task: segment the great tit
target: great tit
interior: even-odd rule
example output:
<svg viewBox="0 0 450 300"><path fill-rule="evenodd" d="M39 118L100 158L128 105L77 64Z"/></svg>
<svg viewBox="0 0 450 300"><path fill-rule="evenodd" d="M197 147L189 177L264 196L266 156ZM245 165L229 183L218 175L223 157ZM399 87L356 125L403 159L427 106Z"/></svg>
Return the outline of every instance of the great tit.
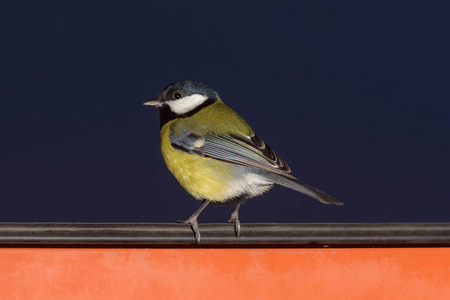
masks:
<svg viewBox="0 0 450 300"><path fill-rule="evenodd" d="M197 81L186 80L173 83L164 88L154 100L146 101L144 105L155 106L159 109L160 132L160 147L163 158L168 168L183 187L194 197L202 202L200 208L189 217L178 222L191 224L196 243L200 242L200 235L197 218L208 204L218 204L237 205L228 222L234 223L236 237L240 235L240 224L238 216L239 207L246 199L260 195L267 191L275 185L280 185L300 192L324 204L342 205L343 203L327 194L313 187L301 182L293 176L289 167L264 141L257 136L243 118L222 102L218 94L212 89Z"/></svg>

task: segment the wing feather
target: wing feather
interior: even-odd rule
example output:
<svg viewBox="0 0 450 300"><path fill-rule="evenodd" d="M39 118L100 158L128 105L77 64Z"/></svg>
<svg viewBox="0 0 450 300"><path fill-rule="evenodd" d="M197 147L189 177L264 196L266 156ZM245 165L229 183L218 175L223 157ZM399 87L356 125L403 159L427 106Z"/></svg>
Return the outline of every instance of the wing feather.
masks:
<svg viewBox="0 0 450 300"><path fill-rule="evenodd" d="M295 178L291 173L289 166L261 139L255 135L251 136L224 135L208 134L201 137L187 130L178 137L171 135L171 141L172 145L175 149L189 153L250 167L254 167L285 176L289 178Z"/></svg>

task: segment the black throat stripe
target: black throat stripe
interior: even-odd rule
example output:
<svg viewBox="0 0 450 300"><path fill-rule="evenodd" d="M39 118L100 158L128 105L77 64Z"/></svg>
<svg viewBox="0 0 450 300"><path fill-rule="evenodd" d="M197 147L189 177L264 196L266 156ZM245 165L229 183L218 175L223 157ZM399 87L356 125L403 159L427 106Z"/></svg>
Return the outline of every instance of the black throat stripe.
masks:
<svg viewBox="0 0 450 300"><path fill-rule="evenodd" d="M160 129L161 128L168 122L177 118L181 118L190 117L204 108L216 102L216 100L209 98L204 102L198 106L194 109L184 114L177 114L175 113L171 110L169 105L164 105L161 107L159 109Z"/></svg>

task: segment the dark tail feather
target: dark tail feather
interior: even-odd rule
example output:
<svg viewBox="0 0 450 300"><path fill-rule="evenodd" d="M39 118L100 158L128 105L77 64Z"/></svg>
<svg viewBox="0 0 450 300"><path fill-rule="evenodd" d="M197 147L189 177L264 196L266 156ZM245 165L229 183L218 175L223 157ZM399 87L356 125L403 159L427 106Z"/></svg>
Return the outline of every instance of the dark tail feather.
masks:
<svg viewBox="0 0 450 300"><path fill-rule="evenodd" d="M273 174L273 173L268 176L270 180L272 180L275 184L283 186L294 190L302 193L322 203L326 204L339 205L343 205L343 203L335 198L313 187L301 182L296 179L292 179L282 176L278 174Z"/></svg>

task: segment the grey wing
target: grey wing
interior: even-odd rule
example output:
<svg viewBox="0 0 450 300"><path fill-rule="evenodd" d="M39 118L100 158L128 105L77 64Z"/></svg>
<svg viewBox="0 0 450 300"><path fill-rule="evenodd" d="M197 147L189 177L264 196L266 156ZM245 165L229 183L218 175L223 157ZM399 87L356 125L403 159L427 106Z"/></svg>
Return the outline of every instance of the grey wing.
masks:
<svg viewBox="0 0 450 300"><path fill-rule="evenodd" d="M228 136L220 135L209 135L205 137L205 154L208 156L225 161L231 162L242 165L261 169L284 176L291 178L296 178L291 174L291 170L287 164L262 140L255 135L251 136L238 136L232 135Z"/></svg>
<svg viewBox="0 0 450 300"><path fill-rule="evenodd" d="M187 129L183 134L178 137L171 135L171 144L175 149L189 153L212 158L227 162L245 166L258 168L290 178L296 178L291 174L291 170L287 164L267 145L258 137L254 135L252 136L220 135L208 134L203 136L199 136Z"/></svg>

